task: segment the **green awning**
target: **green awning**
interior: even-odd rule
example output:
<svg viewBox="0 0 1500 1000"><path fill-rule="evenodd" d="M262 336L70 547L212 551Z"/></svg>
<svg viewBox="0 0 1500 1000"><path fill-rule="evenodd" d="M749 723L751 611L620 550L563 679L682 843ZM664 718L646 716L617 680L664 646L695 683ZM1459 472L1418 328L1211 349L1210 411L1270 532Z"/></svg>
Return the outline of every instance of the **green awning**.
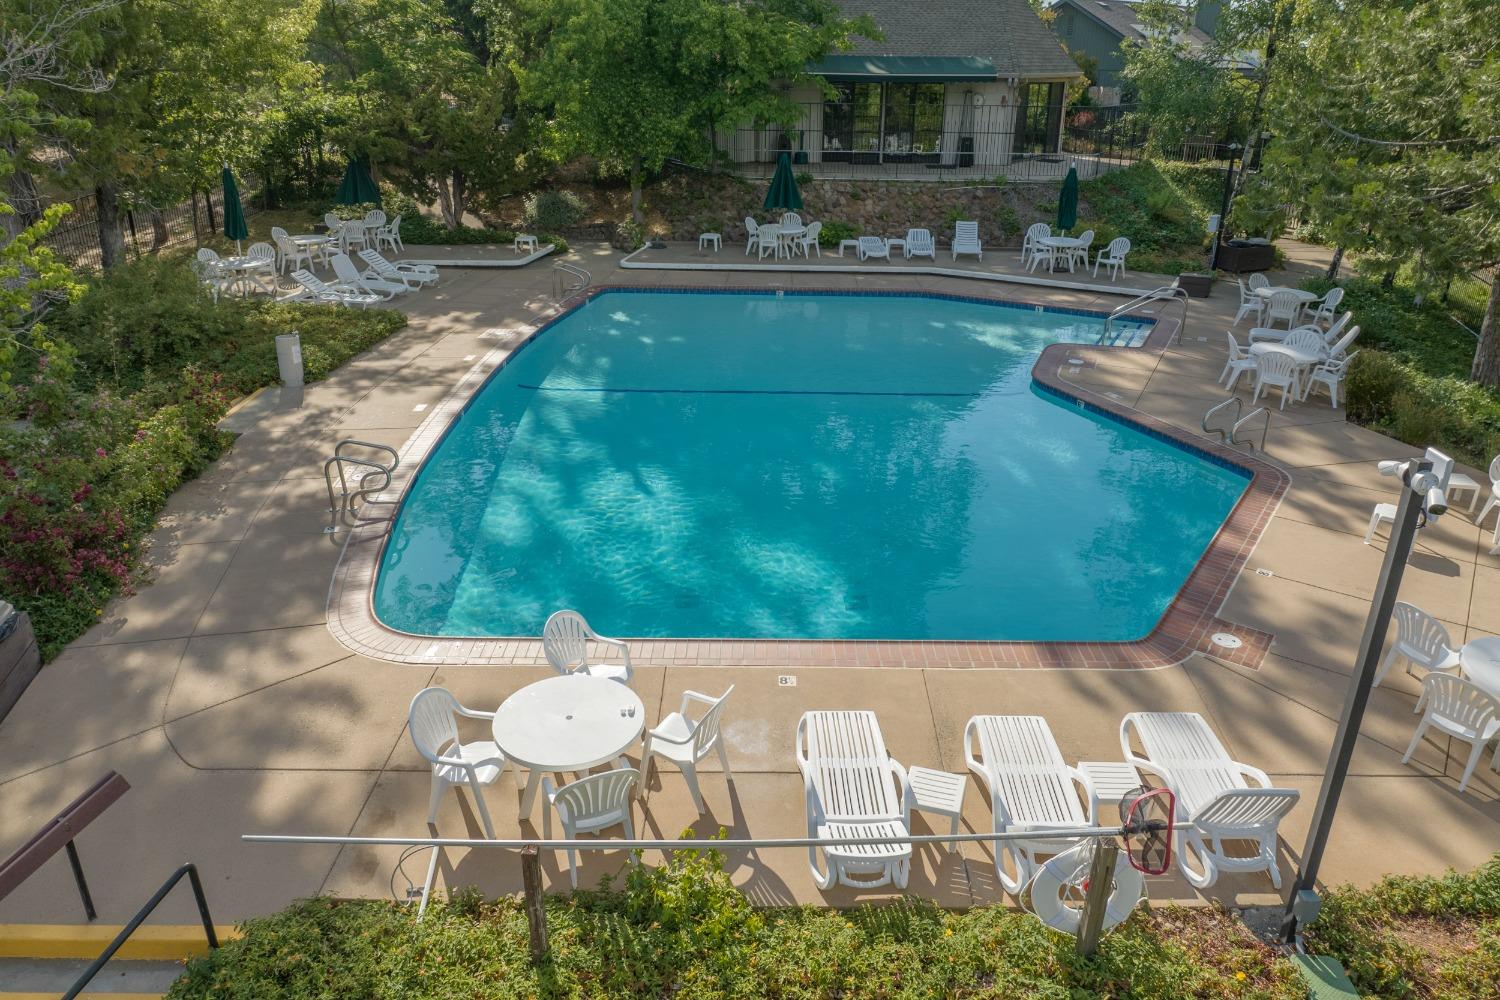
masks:
<svg viewBox="0 0 1500 1000"><path fill-rule="evenodd" d="M968 82L991 81L998 79L998 73L992 61L981 57L870 56L866 55L838 54L826 57L809 70L832 81L916 82Z"/></svg>

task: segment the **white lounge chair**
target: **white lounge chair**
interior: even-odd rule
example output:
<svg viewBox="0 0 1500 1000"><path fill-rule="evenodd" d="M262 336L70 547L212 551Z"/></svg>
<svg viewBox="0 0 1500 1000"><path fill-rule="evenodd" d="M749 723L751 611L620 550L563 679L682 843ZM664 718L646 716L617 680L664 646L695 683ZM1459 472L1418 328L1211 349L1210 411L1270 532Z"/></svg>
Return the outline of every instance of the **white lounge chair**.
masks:
<svg viewBox="0 0 1500 1000"><path fill-rule="evenodd" d="M623 826L626 841L635 840L631 810L633 793L640 777L640 771L627 766L624 758L620 758L612 771L588 776L559 788L554 786L550 777L543 777L541 785L549 806L543 813L543 838L551 839L551 813L555 809L563 829L564 839L576 839L579 833L591 833L617 825ZM578 885L576 851L570 848L567 852L571 884L576 889ZM626 855L632 862L636 859L633 851Z"/></svg>
<svg viewBox="0 0 1500 1000"><path fill-rule="evenodd" d="M1201 715L1192 712L1130 713L1121 721L1120 744L1126 761L1159 776L1175 797L1177 822L1194 824L1190 832L1178 828L1176 854L1179 868L1190 883L1201 890L1215 884L1220 871L1267 871L1274 887L1282 886L1276 854L1277 826L1301 798L1298 790L1274 787L1265 772L1232 759ZM1224 851L1224 840L1249 840L1257 846L1254 857L1231 856ZM1144 753L1137 753L1132 747L1132 732L1139 740ZM1194 869L1191 858L1195 857L1202 870Z"/></svg>
<svg viewBox="0 0 1500 1000"><path fill-rule="evenodd" d="M633 676L628 644L621 640L598 635L577 611L563 610L551 615L543 626L543 650L548 661L557 673L564 675L575 673L606 677L628 685ZM622 659L621 664L589 662L589 641L618 651Z"/></svg>
<svg viewBox="0 0 1500 1000"><path fill-rule="evenodd" d="M435 266L392 262L383 257L377 250L367 249L359 252L359 257L368 266L363 276L368 277L374 276L391 282L400 281L412 287L435 283L439 280L438 270Z"/></svg>
<svg viewBox="0 0 1500 1000"><path fill-rule="evenodd" d="M817 867L818 847L809 847L809 864L817 886L824 891L839 883L855 888L876 888L889 884L905 889L909 875L911 848L909 843L858 845L825 843L834 838L903 838L911 835L900 786L905 784L905 771L887 753L876 717L871 711L816 711L803 714L796 732L796 756L804 781L809 837L825 841L821 848L828 868L826 874Z"/></svg>
<svg viewBox="0 0 1500 1000"><path fill-rule="evenodd" d="M1038 716L1011 716L985 715L970 718L964 731L964 754L967 765L988 789L993 817L993 832L1002 833L1094 825L1076 788L1088 788L1083 774L1065 764L1045 718ZM1069 840L1004 841L995 843L995 872L1002 886L1011 894L1020 894L1036 872L1038 855L1055 855L1077 844ZM1016 875L1006 873L1005 855L1010 854Z"/></svg>
<svg viewBox="0 0 1500 1000"><path fill-rule="evenodd" d="M982 245L979 238L977 220L960 220L955 223L955 232L951 248L952 254L952 259L956 260L959 255L971 253L982 261Z"/></svg>
<svg viewBox="0 0 1500 1000"><path fill-rule="evenodd" d="M1438 487L1446 493L1454 468L1454 459L1435 448L1428 447L1423 457L1432 464L1432 473L1438 482ZM1398 506L1393 503L1380 503L1374 505L1364 540L1367 545L1372 544L1379 525L1383 522L1394 522ZM1496 531L1500 531L1499 524Z"/></svg>
<svg viewBox="0 0 1500 1000"><path fill-rule="evenodd" d="M858 256L861 261L876 258L884 259L889 261L889 245L884 238L872 236L860 236L858 243Z"/></svg>
<svg viewBox="0 0 1500 1000"><path fill-rule="evenodd" d="M903 244L903 257L908 260L917 257L926 257L935 261L935 242L929 230L921 228L914 228L907 231Z"/></svg>
<svg viewBox="0 0 1500 1000"><path fill-rule="evenodd" d="M1398 658L1407 660L1406 672L1410 674L1414 665L1426 672L1444 673L1457 669L1460 665L1459 653L1455 649L1447 629L1436 619L1421 609L1407 602L1398 602L1393 606L1392 617L1397 627L1396 638L1380 665L1372 685L1378 687Z"/></svg>
<svg viewBox="0 0 1500 1000"><path fill-rule="evenodd" d="M717 752L727 782L733 781L721 727L724 704L735 688L732 684L721 696L715 698L693 691L684 692L678 711L668 714L647 734L642 755L642 787L644 795L653 762L658 758L674 763L683 774L691 795L700 815L705 811L697 777L696 764L713 752ZM700 719L694 720L688 714L692 703L709 706Z"/></svg>
<svg viewBox="0 0 1500 1000"><path fill-rule="evenodd" d="M1281 391L1280 409L1284 410L1288 399L1297 400L1301 398L1300 381L1297 361L1288 355L1280 353L1267 353L1257 356L1256 381L1251 403L1256 402L1264 389L1269 386L1277 387Z"/></svg>
<svg viewBox="0 0 1500 1000"><path fill-rule="evenodd" d="M1328 348L1328 355L1330 359L1337 360L1343 358L1350 347L1360 336L1361 328L1357 325L1352 327L1342 338Z"/></svg>
<svg viewBox="0 0 1500 1000"><path fill-rule="evenodd" d="M1337 341L1343 333L1344 329L1350 322L1353 316L1352 311L1346 311L1337 318L1324 332L1324 339L1326 343L1331 345Z"/></svg>
<svg viewBox="0 0 1500 1000"><path fill-rule="evenodd" d="M1116 280L1125 270L1126 256L1131 249L1131 243L1129 239L1123 236L1114 238L1105 249L1099 251L1096 257L1092 274L1096 277L1100 265L1104 264L1111 280Z"/></svg>
<svg viewBox="0 0 1500 1000"><path fill-rule="evenodd" d="M306 300L349 307L354 306L365 308L383 301L380 297L354 288L326 283L307 270L297 270L290 276L303 290L287 298L291 300Z"/></svg>
<svg viewBox="0 0 1500 1000"><path fill-rule="evenodd" d="M453 694L441 687L429 687L417 693L409 707L408 728L416 750L431 766L431 790L427 823L434 824L442 793L450 786L465 785L469 787L488 838L495 839L495 833L482 793L482 787L495 783L505 770L508 761L493 740L460 742L457 724L458 717L493 721L494 713L465 708Z"/></svg>
<svg viewBox="0 0 1500 1000"><path fill-rule="evenodd" d="M378 296L383 300L388 300L399 294L406 294L412 289L404 282L372 278L362 275L351 259L345 253L335 253L331 261L335 275L340 284Z"/></svg>
<svg viewBox="0 0 1500 1000"><path fill-rule="evenodd" d="M1435 728L1444 735L1470 744L1471 749L1458 787L1459 792L1464 791L1486 746L1500 734L1500 700L1467 680L1448 674L1433 673L1424 678L1418 708L1426 708L1401 763L1407 764L1428 728ZM1492 758L1492 769L1500 773L1500 757Z"/></svg>

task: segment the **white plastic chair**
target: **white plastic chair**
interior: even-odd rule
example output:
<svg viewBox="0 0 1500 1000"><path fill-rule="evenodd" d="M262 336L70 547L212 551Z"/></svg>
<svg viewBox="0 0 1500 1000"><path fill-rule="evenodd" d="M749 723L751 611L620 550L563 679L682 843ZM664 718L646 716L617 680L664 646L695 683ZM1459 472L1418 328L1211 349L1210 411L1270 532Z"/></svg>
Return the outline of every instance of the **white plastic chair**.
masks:
<svg viewBox="0 0 1500 1000"><path fill-rule="evenodd" d="M1427 730L1433 728L1450 737L1470 744L1471 748L1458 788L1459 792L1464 792L1486 745L1500 733L1500 700L1463 678L1448 674L1432 673L1423 679L1420 706L1426 708L1401 762L1407 764ZM1500 773L1500 757L1492 758L1491 769Z"/></svg>
<svg viewBox="0 0 1500 1000"><path fill-rule="evenodd" d="M1328 291L1322 299L1304 305L1304 311L1307 315L1307 322L1313 325L1332 324L1337 308L1341 303L1345 295L1345 289L1341 287L1334 287Z"/></svg>
<svg viewBox="0 0 1500 1000"><path fill-rule="evenodd" d="M377 251L372 249L359 251L359 257L368 266L363 276L368 277L372 276L393 282L399 281L409 285L419 286L438 282L439 276L437 268L431 265L423 265L390 262Z"/></svg>
<svg viewBox="0 0 1500 1000"><path fill-rule="evenodd" d="M1029 262L1031 253L1035 251L1038 245L1036 241L1039 238L1051 236L1051 227L1045 223L1035 223L1027 228L1023 241L1021 251L1021 263L1024 268Z"/></svg>
<svg viewBox="0 0 1500 1000"><path fill-rule="evenodd" d="M395 218L377 231L375 235L377 249L387 246L393 251L404 251L404 244L401 238L401 227L403 218L403 214L398 214Z"/></svg>
<svg viewBox="0 0 1500 1000"><path fill-rule="evenodd" d="M369 247L370 242L368 232L363 220L348 220L339 229L339 241L341 247L346 254L357 245L361 249Z"/></svg>
<svg viewBox="0 0 1500 1000"><path fill-rule="evenodd" d="M1345 335L1328 349L1328 358L1336 360L1344 356L1348 349L1360 335L1361 328L1356 325L1349 330Z"/></svg>
<svg viewBox="0 0 1500 1000"><path fill-rule="evenodd" d="M375 209L368 212L364 218L363 223L367 229L373 231L385 226L387 222L387 216L381 209Z"/></svg>
<svg viewBox="0 0 1500 1000"><path fill-rule="evenodd" d="M1325 355L1327 348L1320 332L1306 327L1290 330L1281 342L1289 348L1319 355Z"/></svg>
<svg viewBox="0 0 1500 1000"><path fill-rule="evenodd" d="M1325 343L1332 345L1336 342L1352 319L1352 312L1346 311L1337 318L1323 333Z"/></svg>
<svg viewBox="0 0 1500 1000"><path fill-rule="evenodd" d="M1284 410L1289 398L1295 400L1300 398L1300 386L1297 361L1284 353L1268 352L1257 357L1255 390L1252 399L1252 404L1256 402L1267 386L1277 387L1282 394L1279 409Z"/></svg>
<svg viewBox="0 0 1500 1000"><path fill-rule="evenodd" d="M1262 273L1255 273L1248 279L1248 283L1251 290L1256 290L1270 287L1269 279Z"/></svg>
<svg viewBox="0 0 1500 1000"><path fill-rule="evenodd" d="M1327 389L1332 407L1337 408L1339 388L1347 374L1348 366L1358 352L1354 352L1344 357L1325 361L1313 368L1307 376L1307 380L1304 390L1304 400L1310 398L1315 387L1321 385Z"/></svg>
<svg viewBox="0 0 1500 1000"><path fill-rule="evenodd" d="M244 272L242 280L254 283L263 290L273 294L275 290L275 282L274 277L277 272L277 249L269 242L256 242L247 247L245 256L264 262L258 270Z"/></svg>
<svg viewBox="0 0 1500 1000"><path fill-rule="evenodd" d="M795 212L787 211L781 216L779 221L782 226L790 228L797 228L803 225L802 220L799 214Z"/></svg>
<svg viewBox="0 0 1500 1000"><path fill-rule="evenodd" d="M1132 247L1128 238L1122 236L1114 239L1110 242L1106 249L1100 250L1096 256L1092 275L1096 276L1100 265L1106 266L1111 280L1116 280L1119 275L1124 273L1126 256Z"/></svg>
<svg viewBox="0 0 1500 1000"><path fill-rule="evenodd" d="M839 883L855 888L875 888L889 884L904 890L909 877L911 846L909 842L860 845L827 843L838 836L862 839L910 837L902 791L906 778L904 769L888 754L873 711L811 711L801 716L796 733L796 758L804 780L808 837L819 839L828 871L818 869L818 846L809 847L809 866L817 886L824 891Z"/></svg>
<svg viewBox="0 0 1500 1000"><path fill-rule="evenodd" d="M362 275L351 259L345 253L336 253L332 259L332 266L339 283L350 288L355 288L379 297L383 300L388 300L399 294L405 294L412 289L403 281L390 281L379 278L372 278Z"/></svg>
<svg viewBox="0 0 1500 1000"><path fill-rule="evenodd" d="M628 685L634 675L628 645L622 640L601 636L594 632L582 615L573 610L562 610L552 614L545 623L543 631L543 651L550 665L561 675L576 673L609 678ZM618 651L624 662L617 664L589 662L589 641Z"/></svg>
<svg viewBox="0 0 1500 1000"><path fill-rule="evenodd" d="M1055 271L1059 255L1059 249L1049 244L1038 242L1032 247L1028 272L1034 272L1040 264L1045 263L1049 273Z"/></svg>
<svg viewBox="0 0 1500 1000"><path fill-rule="evenodd" d="M1272 293L1267 300L1264 315L1264 326L1274 327L1278 321L1284 321L1290 330L1299 317L1302 306L1302 298L1293 290L1283 290Z"/></svg>
<svg viewBox="0 0 1500 1000"><path fill-rule="evenodd" d="M1253 315L1255 320L1254 326L1260 326L1264 323L1263 316L1265 302L1263 298L1253 292L1253 285L1247 289L1244 279L1236 279L1239 288L1240 300L1239 308L1232 325L1237 325L1248 315Z"/></svg>
<svg viewBox="0 0 1500 1000"><path fill-rule="evenodd" d="M283 229L272 227L271 234L279 253L278 272L284 274L289 268L295 270L305 263L309 268L315 263L312 248L297 245Z"/></svg>
<svg viewBox="0 0 1500 1000"><path fill-rule="evenodd" d="M816 250L819 257L821 257L821 250L819 239L822 227L822 221L814 221L807 226L804 234L796 242L800 246L803 257L807 257L811 255L810 251Z"/></svg>
<svg viewBox="0 0 1500 1000"><path fill-rule="evenodd" d="M1087 268L1090 253L1095 235L1094 229L1082 231L1078 238L1079 246L1067 248L1069 272L1073 271L1075 263Z"/></svg>
<svg viewBox="0 0 1500 1000"><path fill-rule="evenodd" d="M779 259L781 253L781 238L779 225L768 224L757 229L757 239L756 243L757 259L763 259L767 254Z"/></svg>
<svg viewBox="0 0 1500 1000"><path fill-rule="evenodd" d="M759 246L759 224L751 217L746 215L744 222L747 232L747 243L745 253L747 255Z"/></svg>
<svg viewBox="0 0 1500 1000"><path fill-rule="evenodd" d="M1396 638L1377 671L1373 684L1378 687L1398 658L1404 658L1407 662L1406 672L1411 675L1413 665L1427 672L1449 672L1460 666L1459 653L1453 648L1450 634L1441 623L1421 609L1407 602L1397 602L1393 608L1392 617L1397 627Z"/></svg>
<svg viewBox="0 0 1500 1000"><path fill-rule="evenodd" d="M469 787L488 838L495 839L495 832L481 790L483 786L493 784L505 771L507 760L493 740L464 743L459 739L457 721L459 717L493 721L494 713L465 708L452 693L441 687L429 687L417 693L409 707L408 728L416 750L431 765L432 781L427 823L434 823L442 794L447 787L463 784Z"/></svg>
<svg viewBox="0 0 1500 1000"><path fill-rule="evenodd" d="M927 257L935 261L935 242L930 231L922 228L914 228L907 231L903 244L903 257L908 260L917 257Z"/></svg>
<svg viewBox="0 0 1500 1000"><path fill-rule="evenodd" d="M858 242L858 255L860 260L866 260L874 258L889 260L889 245L884 238L872 236L860 236Z"/></svg>
<svg viewBox="0 0 1500 1000"><path fill-rule="evenodd" d="M1178 826L1176 856L1180 872L1199 890L1214 885L1220 871L1266 871L1276 889L1282 885L1276 854L1277 828L1301 797L1296 789L1274 787L1264 771L1232 759L1201 715L1187 712L1144 712L1125 715L1120 728L1120 745L1125 761L1159 776L1175 798L1177 823L1192 824L1191 831ZM1232 855L1223 849L1225 840L1248 840L1257 847L1252 857ZM1136 753L1132 745L1132 732L1140 741L1144 753Z"/></svg>
<svg viewBox="0 0 1500 1000"><path fill-rule="evenodd" d="M705 811L697 776L696 765L712 752L717 752L727 783L733 780L721 730L723 705L735 688L732 684L721 696L715 698L693 691L684 692L678 711L669 714L647 733L641 763L643 798L647 793L646 788L654 761L658 758L671 762L682 772L699 814ZM700 719L694 720L688 714L693 703L709 706Z"/></svg>
<svg viewBox="0 0 1500 1000"><path fill-rule="evenodd" d="M626 765L622 757L611 771L586 777L559 788L555 787L550 777L543 776L541 785L549 806L543 813L543 838L551 839L551 814L555 809L563 829L564 839L575 839L579 833L590 833L621 824L627 841L635 839L631 810L633 793L641 772ZM567 852L571 883L574 889L578 887L576 851L570 848ZM634 851L627 856L634 862Z"/></svg>
<svg viewBox="0 0 1500 1000"><path fill-rule="evenodd" d="M1494 510L1500 510L1500 455L1497 455L1492 461L1489 467L1488 474L1491 484L1491 497L1484 505L1475 521L1476 525L1482 527L1490 512ZM1500 521L1497 521L1497 531L1500 531Z"/></svg>
<svg viewBox="0 0 1500 1000"><path fill-rule="evenodd" d="M978 236L978 220L961 220L955 222L955 232L951 248L952 259L956 260L959 255L972 253L982 262L982 245Z"/></svg>
<svg viewBox="0 0 1500 1000"><path fill-rule="evenodd" d="M213 301L217 304L220 294L229 294L231 282L227 273L222 266L220 256L213 250L207 247L198 249L194 262L194 270L200 281L211 293Z"/></svg>
<svg viewBox="0 0 1500 1000"><path fill-rule="evenodd" d="M1226 332L1228 343L1228 355L1224 369L1218 381L1224 384L1229 391L1233 392L1241 374L1257 372L1258 360L1250 354L1247 347L1242 347L1231 332Z"/></svg>

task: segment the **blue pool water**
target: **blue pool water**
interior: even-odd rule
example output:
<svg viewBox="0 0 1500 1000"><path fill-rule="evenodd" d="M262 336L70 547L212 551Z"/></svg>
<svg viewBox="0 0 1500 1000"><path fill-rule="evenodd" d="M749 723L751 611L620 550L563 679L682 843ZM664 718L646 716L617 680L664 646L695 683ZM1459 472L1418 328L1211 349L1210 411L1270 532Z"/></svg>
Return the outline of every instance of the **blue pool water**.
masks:
<svg viewBox="0 0 1500 1000"><path fill-rule="evenodd" d="M1247 476L1034 388L1030 371L1040 349L1054 342L1098 343L1101 317L920 296L607 292L552 325L492 377L427 461L394 524L375 589L375 612L390 627L428 636L536 636L551 611L575 607L602 633L636 637L842 638L1108 641L1139 639L1153 628L1248 482ZM1147 328L1134 325L1123 340L1143 340Z"/></svg>

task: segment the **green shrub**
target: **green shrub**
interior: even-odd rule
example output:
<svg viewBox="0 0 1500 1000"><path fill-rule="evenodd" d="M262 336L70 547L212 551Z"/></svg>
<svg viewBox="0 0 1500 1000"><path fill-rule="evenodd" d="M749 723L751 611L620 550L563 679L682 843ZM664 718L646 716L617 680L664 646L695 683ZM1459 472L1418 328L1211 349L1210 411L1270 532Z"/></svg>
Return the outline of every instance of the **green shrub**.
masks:
<svg viewBox="0 0 1500 1000"><path fill-rule="evenodd" d="M372 202L349 205L335 203L327 208L323 214L331 214L341 220L363 219L371 212L381 208L381 205ZM323 215L319 215L320 222Z"/></svg>
<svg viewBox="0 0 1500 1000"><path fill-rule="evenodd" d="M820 231L818 241L820 247L836 249L841 241L858 237L860 233L859 228L847 223L829 221L823 224Z"/></svg>
<svg viewBox="0 0 1500 1000"><path fill-rule="evenodd" d="M628 219L616 224L614 236L611 242L613 247L629 252L638 249L645 244L645 236L643 228L633 220Z"/></svg>
<svg viewBox="0 0 1500 1000"><path fill-rule="evenodd" d="M1080 186L1080 217L1096 230L1096 242L1105 242L1099 234L1124 235L1132 240L1131 269L1171 274L1203 268L1206 264L1203 218L1217 210L1223 175L1217 168L1146 161L1087 181ZM1039 207L1045 214L1056 209Z"/></svg>
<svg viewBox="0 0 1500 1000"><path fill-rule="evenodd" d="M572 191L557 190L530 194L524 198L524 218L526 226L533 231L553 231L571 228L584 218L587 208L582 198Z"/></svg>

